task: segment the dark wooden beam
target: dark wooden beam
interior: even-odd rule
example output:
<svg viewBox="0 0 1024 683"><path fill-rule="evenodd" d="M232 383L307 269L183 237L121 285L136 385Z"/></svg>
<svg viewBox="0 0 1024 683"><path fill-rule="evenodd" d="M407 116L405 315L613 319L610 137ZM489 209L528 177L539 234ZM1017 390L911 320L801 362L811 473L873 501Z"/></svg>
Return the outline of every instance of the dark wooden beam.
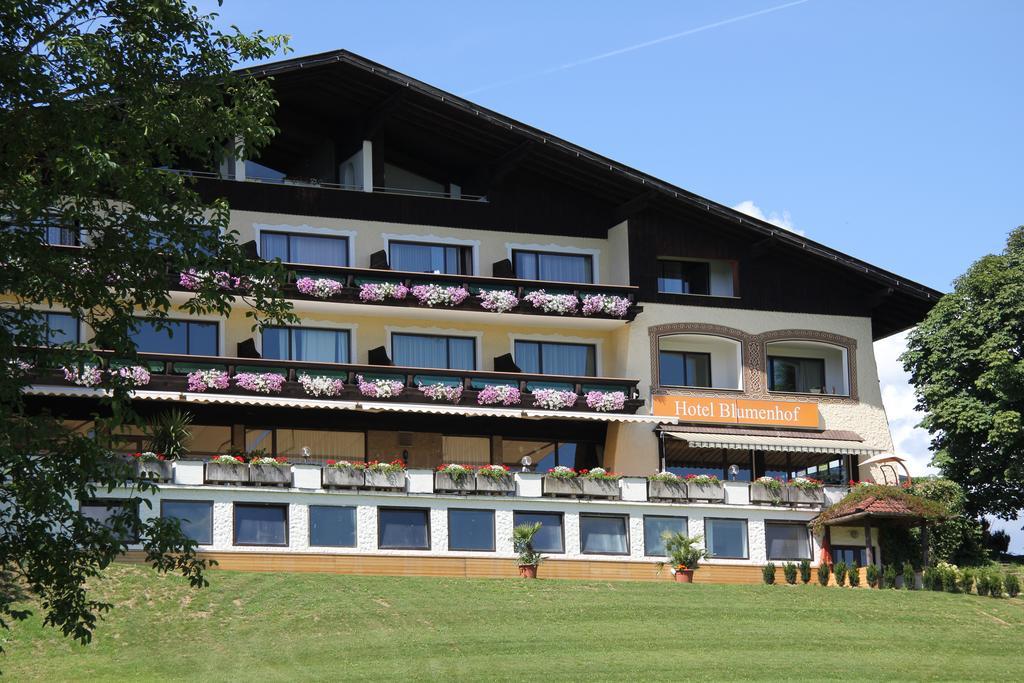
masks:
<svg viewBox="0 0 1024 683"><path fill-rule="evenodd" d="M521 164L529 155L535 144L532 140L525 140L520 143L487 165L483 173L485 183L490 190L501 184L505 177Z"/></svg>
<svg viewBox="0 0 1024 683"><path fill-rule="evenodd" d="M405 100L409 91L405 87L396 90L372 107L363 119L362 132L363 139L372 139L386 121Z"/></svg>
<svg viewBox="0 0 1024 683"><path fill-rule="evenodd" d="M612 225L615 225L629 218L638 212L648 208L656 199L660 193L654 189L650 189L621 204L612 211Z"/></svg>
<svg viewBox="0 0 1024 683"><path fill-rule="evenodd" d="M880 306L888 301L895 291L892 287L884 287L877 290L868 297L868 304L869 308L874 309Z"/></svg>

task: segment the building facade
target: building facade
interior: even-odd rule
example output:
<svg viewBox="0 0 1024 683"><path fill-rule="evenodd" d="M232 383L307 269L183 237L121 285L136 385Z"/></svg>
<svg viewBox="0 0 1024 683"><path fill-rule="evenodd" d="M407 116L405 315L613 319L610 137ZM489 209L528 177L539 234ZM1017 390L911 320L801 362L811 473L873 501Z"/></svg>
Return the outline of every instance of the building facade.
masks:
<svg viewBox="0 0 1024 683"><path fill-rule="evenodd" d="M156 467L165 482L147 514L175 516L222 567L489 576L513 574L512 527L539 520L547 576L653 579L665 529L703 535L712 555L697 580L749 581L766 561L819 561L823 544L835 559L879 562L876 542L860 528L833 528L828 539L811 535L806 523L825 505L842 497L850 480L898 482L871 343L920 321L940 293L759 221L344 51L261 66L257 74L275 77L280 133L256 161L232 161L220 169L186 169L204 196L228 198L232 226L255 258L282 260L290 271L285 293L302 323L252 334L243 295L229 317L176 316L171 336L142 323L135 339L150 376L135 392L140 412L152 415L176 406L194 415L188 458ZM72 428L87 431L98 390L74 378L40 375L29 389L35 402L61 413ZM231 452L263 453L287 459L284 466L218 466L211 457ZM436 468L449 464L508 467L508 477L451 479ZM89 340L90 331L54 306L50 327L70 339ZM559 479L548 472L559 467L620 473L621 479ZM174 305L183 305L201 274L183 273L170 278ZM84 510L101 518L119 496L82 503ZM688 483L648 479L659 472L713 477ZM60 249L87 248L89 237L59 234ZM123 434L125 452L147 449L142 433ZM385 474L362 467L399 460L400 470ZM789 486L796 479L818 479L822 486ZM772 488L756 481L764 476L788 483Z"/></svg>

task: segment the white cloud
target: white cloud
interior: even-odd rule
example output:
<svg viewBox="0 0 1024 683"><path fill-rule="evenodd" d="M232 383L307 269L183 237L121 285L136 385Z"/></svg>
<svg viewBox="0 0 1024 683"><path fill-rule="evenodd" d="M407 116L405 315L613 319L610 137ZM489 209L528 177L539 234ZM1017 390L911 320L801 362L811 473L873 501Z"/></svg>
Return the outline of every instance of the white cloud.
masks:
<svg viewBox="0 0 1024 683"><path fill-rule="evenodd" d="M806 233L802 230L798 229L794 226L789 210L784 210L780 213L773 211L767 214L751 200L745 200L732 207L733 209L750 216L767 222L781 228L795 233L801 235Z"/></svg>

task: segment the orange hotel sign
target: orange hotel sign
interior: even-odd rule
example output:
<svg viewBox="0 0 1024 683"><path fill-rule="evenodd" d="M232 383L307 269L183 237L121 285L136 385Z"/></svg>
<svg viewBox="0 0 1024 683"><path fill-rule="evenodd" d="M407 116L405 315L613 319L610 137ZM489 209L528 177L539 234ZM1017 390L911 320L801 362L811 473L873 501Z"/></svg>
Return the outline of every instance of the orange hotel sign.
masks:
<svg viewBox="0 0 1024 683"><path fill-rule="evenodd" d="M817 404L765 400L655 395L653 399L653 415L676 417L682 422L701 422L723 424L772 426L798 428L819 428L820 419Z"/></svg>

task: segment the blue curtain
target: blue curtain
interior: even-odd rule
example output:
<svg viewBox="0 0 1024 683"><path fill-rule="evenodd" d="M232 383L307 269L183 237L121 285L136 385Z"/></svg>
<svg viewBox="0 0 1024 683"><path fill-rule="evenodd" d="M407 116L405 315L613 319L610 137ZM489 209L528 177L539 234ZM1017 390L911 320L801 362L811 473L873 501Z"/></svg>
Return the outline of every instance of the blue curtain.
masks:
<svg viewBox="0 0 1024 683"><path fill-rule="evenodd" d="M475 339L406 334L393 334L392 339L392 353L395 364L401 366L446 369L457 369L470 370L475 369Z"/></svg>
<svg viewBox="0 0 1024 683"><path fill-rule="evenodd" d="M347 239L332 237L319 237L304 235L290 235L290 258L291 262L331 266L348 266Z"/></svg>
<svg viewBox="0 0 1024 683"><path fill-rule="evenodd" d="M348 331L303 329L292 330L293 338L292 352L294 360L336 363L349 363L349 335Z"/></svg>
<svg viewBox="0 0 1024 683"><path fill-rule="evenodd" d="M261 255L264 260L270 260L279 259L284 262L289 262L288 243L288 236L283 234L269 233L263 233L261 236Z"/></svg>
<svg viewBox="0 0 1024 683"><path fill-rule="evenodd" d="M593 282L591 257L579 255L538 254L540 280L579 283L589 283Z"/></svg>

